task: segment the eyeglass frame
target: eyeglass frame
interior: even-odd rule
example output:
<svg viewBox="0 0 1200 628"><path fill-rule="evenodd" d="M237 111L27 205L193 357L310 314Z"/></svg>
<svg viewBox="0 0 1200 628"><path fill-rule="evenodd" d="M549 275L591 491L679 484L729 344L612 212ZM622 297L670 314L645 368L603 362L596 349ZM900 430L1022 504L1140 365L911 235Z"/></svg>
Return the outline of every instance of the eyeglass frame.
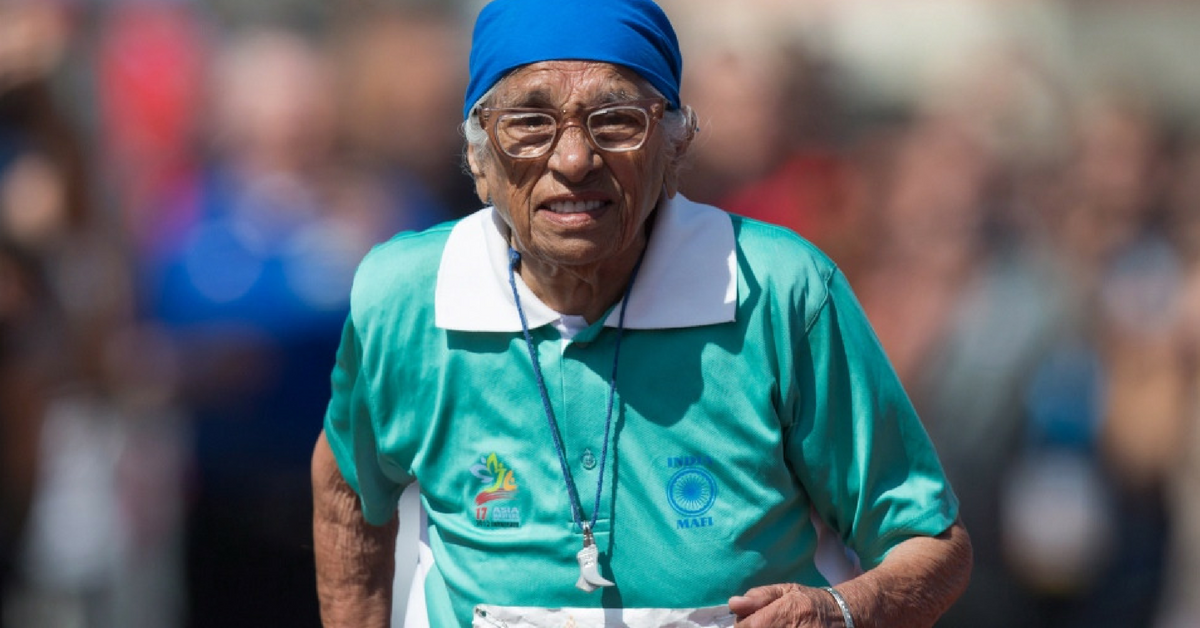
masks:
<svg viewBox="0 0 1200 628"><path fill-rule="evenodd" d="M660 97L607 103L583 109L574 114L567 115L564 110L551 108L521 107L509 108L477 107L475 111L483 128L494 148L501 154L510 159L521 161L531 161L546 158L553 152L567 127L577 126L581 129L586 140L593 149L601 153L624 153L637 151L644 147L646 140L653 132L657 123L665 114L667 106L667 99ZM533 156L521 156L513 155L504 150L495 134L500 117L506 114L520 114L522 113L537 113L549 115L556 122L555 135L543 152ZM635 108L645 113L647 120L645 135L635 147L611 149L600 147L586 121L593 115L602 111L616 108Z"/></svg>

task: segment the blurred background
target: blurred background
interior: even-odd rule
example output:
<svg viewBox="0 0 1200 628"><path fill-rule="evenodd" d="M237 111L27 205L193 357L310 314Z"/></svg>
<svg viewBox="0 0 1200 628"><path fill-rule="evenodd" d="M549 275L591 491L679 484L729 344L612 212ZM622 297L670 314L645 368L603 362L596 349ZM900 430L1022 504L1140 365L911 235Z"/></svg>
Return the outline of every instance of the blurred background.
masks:
<svg viewBox="0 0 1200 628"><path fill-rule="evenodd" d="M352 271L369 247L397 232L460 217L479 207L462 167L459 118L471 24L481 2L352 0L0 0L0 618L3 628L178 628L318 625L313 579L307 462L322 419ZM1161 0L664 0L685 48L684 98L698 111L702 127L682 189L690 198L791 227L826 250L848 275L944 459L976 546L971 589L938 626L1200 628L1200 144L1200 2Z"/></svg>

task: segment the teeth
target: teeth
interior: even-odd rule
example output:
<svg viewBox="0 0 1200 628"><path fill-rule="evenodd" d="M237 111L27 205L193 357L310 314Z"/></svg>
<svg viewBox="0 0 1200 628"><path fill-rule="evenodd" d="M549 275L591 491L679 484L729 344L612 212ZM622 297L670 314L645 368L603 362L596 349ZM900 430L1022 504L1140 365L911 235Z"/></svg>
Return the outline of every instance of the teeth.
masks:
<svg viewBox="0 0 1200 628"><path fill-rule="evenodd" d="M556 213L576 213L592 211L601 207L604 203L598 200L590 201L564 201L549 203L547 208Z"/></svg>

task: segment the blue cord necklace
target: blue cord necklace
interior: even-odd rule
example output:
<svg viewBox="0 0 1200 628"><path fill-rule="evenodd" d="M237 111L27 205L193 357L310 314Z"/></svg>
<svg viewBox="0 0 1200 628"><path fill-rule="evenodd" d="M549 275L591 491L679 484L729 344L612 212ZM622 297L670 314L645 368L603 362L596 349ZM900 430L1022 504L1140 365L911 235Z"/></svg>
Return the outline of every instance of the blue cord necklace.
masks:
<svg viewBox="0 0 1200 628"><path fill-rule="evenodd" d="M645 253L643 249L633 269L621 303L609 386L602 452L599 462L597 485L593 510L589 521L584 522L581 501L569 467L556 420L552 408L537 354L519 296L516 281L516 268L521 258L520 253L509 247L509 280L538 387L571 505L573 520L583 531L583 548L576 554L581 574L575 586L589 593L600 587L613 586L614 583L602 577L598 570L598 549L595 544L593 532L599 512L612 420L618 362L626 311L633 285Z"/></svg>

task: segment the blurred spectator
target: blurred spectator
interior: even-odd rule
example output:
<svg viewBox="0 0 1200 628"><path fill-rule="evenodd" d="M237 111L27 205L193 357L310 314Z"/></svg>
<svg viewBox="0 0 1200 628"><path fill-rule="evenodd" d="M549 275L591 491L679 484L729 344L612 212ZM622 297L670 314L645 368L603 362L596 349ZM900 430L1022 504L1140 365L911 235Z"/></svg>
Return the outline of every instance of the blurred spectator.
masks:
<svg viewBox="0 0 1200 628"><path fill-rule="evenodd" d="M1200 141L1194 137L1180 150L1168 196L1165 231L1179 251L1181 265L1178 313L1171 336L1182 381L1181 410L1184 422L1178 435L1179 467L1168 479L1168 496L1173 525L1169 548L1169 570L1164 580L1161 628L1183 628L1200 625L1200 601L1194 593L1200 589Z"/></svg>
<svg viewBox="0 0 1200 628"><path fill-rule="evenodd" d="M194 186L153 211L183 220L146 235L155 245L141 262L148 315L165 323L181 357L180 400L193 424L197 468L187 510L188 626L316 625L307 544L308 489L302 463L308 455L302 443L318 430L321 389L327 385L327 368L318 356L335 343L349 271L365 244L330 211L326 191L333 138L333 96L326 62L312 46L291 33L257 30L231 40L215 63L210 91L212 100L211 159L193 178Z"/></svg>
<svg viewBox="0 0 1200 628"><path fill-rule="evenodd" d="M37 154L31 150L40 127L51 126L36 112L47 104L45 74L54 66L62 52L61 22L59 13L43 8L0 5L0 110L0 460L3 464L0 489L0 612L4 609L17 563L18 552L33 495L37 463L37 447L49 383L48 364L38 358L38 345L46 340L45 322L50 318L51 301L42 261L35 253L39 232L54 228L54 223L62 219L62 189L53 178L62 175L47 164L44 145ZM25 199L29 188L34 191L34 202ZM36 194L39 188L49 193Z"/></svg>
<svg viewBox="0 0 1200 628"><path fill-rule="evenodd" d="M137 354L118 350L131 333L131 283L113 226L95 207L90 191L84 138L59 105L51 86L66 46L70 23L64 5L15 2L0 8L0 160L0 244L4 251L5 285L3 373L6 487L19 486L19 491L6 491L6 518L5 559L11 558L12 513L29 512L20 539L18 583L6 581L4 623L13 626L150 626L176 622L179 616L177 562L172 558L178 527L172 508L178 502L180 454L155 394L145 395L157 379L145 378L139 362L154 351L141 345Z"/></svg>
<svg viewBox="0 0 1200 628"><path fill-rule="evenodd" d="M394 203L390 210L399 228L411 229L462 216L477 208L478 201L469 186L463 186L462 137L458 131L460 103L465 86L466 49L460 23L444 6L364 10L347 16L335 30L336 56L341 98L341 120L347 155L357 170L373 177Z"/></svg>
<svg viewBox="0 0 1200 628"><path fill-rule="evenodd" d="M961 516L978 542L972 584L963 599L943 619L940 625L974 627L1028 625L1029 613L1000 553L999 496L1025 428L1021 394L1044 343L1062 325L1056 298L1043 275L1040 255L1016 242L994 239L988 229L992 211L1008 200L997 194L1001 163L988 140L990 129L966 100L970 92L934 93L909 120L868 141L876 144L873 160L855 162L873 184L866 196L870 205L864 211L874 228L862 230L864 261L856 286L865 309L925 423L962 501Z"/></svg>
<svg viewBox="0 0 1200 628"><path fill-rule="evenodd" d="M699 114L701 130L683 175L683 191L692 199L715 204L731 212L785 226L807 237L838 262L843 271L854 280L863 242L862 201L855 198L854 176L845 160L844 131L849 116L838 108L833 63L805 41L802 27L807 7L757 0L749 11L744 4L708 1L698 11L693 1L676 7L678 30L689 61L685 67L684 98Z"/></svg>
<svg viewBox="0 0 1200 628"><path fill-rule="evenodd" d="M1138 626L1151 624L1162 577L1167 522L1161 494L1181 425L1172 351L1156 340L1170 327L1178 275L1174 254L1157 233L1152 215L1161 181L1156 172L1161 156L1154 119L1139 109L1114 106L1115 100L1087 102L1067 161L1053 193L1041 196L1049 234L1029 241L1053 243L1053 248L1035 257L1045 265L1038 272L1048 288L1033 302L1053 307L1039 318L1045 327L1023 368L1027 375L1017 390L1024 403L1010 460L1002 462L1000 482L980 496L995 495L997 530L984 522L975 532L998 533L981 545L983 571L974 588L988 595L968 599L959 612L971 612L974 602L997 613L1003 599L1008 617L1021 616L1021 626ZM1028 300L1007 298L1004 313L1008 323L979 333L994 334L1009 328ZM947 431L944 441L962 447L962 435ZM991 571L998 550L1005 571Z"/></svg>
<svg viewBox="0 0 1200 628"><path fill-rule="evenodd" d="M697 111L701 130L695 145L690 172L685 172L682 185L691 198L703 202L716 203L725 195L765 176L780 163L792 147L799 130L797 123L801 112L807 114L802 104L793 101L792 84L802 79L799 55L793 55L793 34L767 16L729 3L706 2L703 11L692 11L689 2L677 9L680 42L688 56L683 83L684 97Z"/></svg>
<svg viewBox="0 0 1200 628"><path fill-rule="evenodd" d="M1170 524L1165 507L1165 486L1177 468L1183 423L1183 383L1173 331L1178 313L1179 259L1162 235L1158 214L1163 200L1163 148L1158 120L1150 109L1118 97L1106 96L1082 102L1071 160L1058 201L1054 232L1064 289L1075 317L1071 336L1053 343L1051 359L1074 354L1074 363L1030 390L1031 432L1042 436L1029 453L1052 452L1073 461L1073 470L1042 469L1042 478L1053 478L1059 492L1051 494L1059 517L1055 535L1038 534L1042 543L1023 546L1029 535L1009 539L1018 573L1038 597L1043 626L1089 626L1101 623L1116 626L1152 625L1162 585ZM1017 497L1023 487L1008 488ZM1065 481L1074 474L1075 485Z"/></svg>
<svg viewBox="0 0 1200 628"><path fill-rule="evenodd" d="M961 294L987 260L983 229L985 197L994 166L969 119L954 112L934 112L918 115L898 138L887 171L889 175L879 202L877 241L871 247L870 269L857 286L865 308L900 377L910 388L916 385L920 372L948 328Z"/></svg>
<svg viewBox="0 0 1200 628"><path fill-rule="evenodd" d="M46 317L49 304L40 268L19 249L6 240L0 242L0 460L3 464L0 491L0 619L6 605L18 560L19 550L34 492L39 437L46 400L47 375L35 358L35 346L43 334L41 321ZM7 169L0 163L0 173Z"/></svg>
<svg viewBox="0 0 1200 628"><path fill-rule="evenodd" d="M95 68L101 151L105 157L99 164L111 195L137 252L170 243L193 217L176 213L189 208L187 204L169 202L172 196L192 185L200 155L195 151L201 109L204 102L202 87L208 52L207 34L191 3L140 1L116 3L100 20Z"/></svg>
<svg viewBox="0 0 1200 628"><path fill-rule="evenodd" d="M391 179L392 154L380 156L380 170L357 168L365 161L343 159L338 105L355 114L358 103L338 103L333 59L320 44L282 28L257 28L235 34L212 64L207 160L194 178L195 185L158 211L187 220L150 235L154 245L142 261L147 314L167 325L183 361L180 399L193 419L198 469L188 516L188 570L191 626L317 625L312 569L308 461L328 395L330 359L340 337L354 268L368 248L403 228L422 227L447 217L443 204L416 174ZM400 109L400 119L421 118L422 112ZM392 130L374 128L377 143Z"/></svg>

